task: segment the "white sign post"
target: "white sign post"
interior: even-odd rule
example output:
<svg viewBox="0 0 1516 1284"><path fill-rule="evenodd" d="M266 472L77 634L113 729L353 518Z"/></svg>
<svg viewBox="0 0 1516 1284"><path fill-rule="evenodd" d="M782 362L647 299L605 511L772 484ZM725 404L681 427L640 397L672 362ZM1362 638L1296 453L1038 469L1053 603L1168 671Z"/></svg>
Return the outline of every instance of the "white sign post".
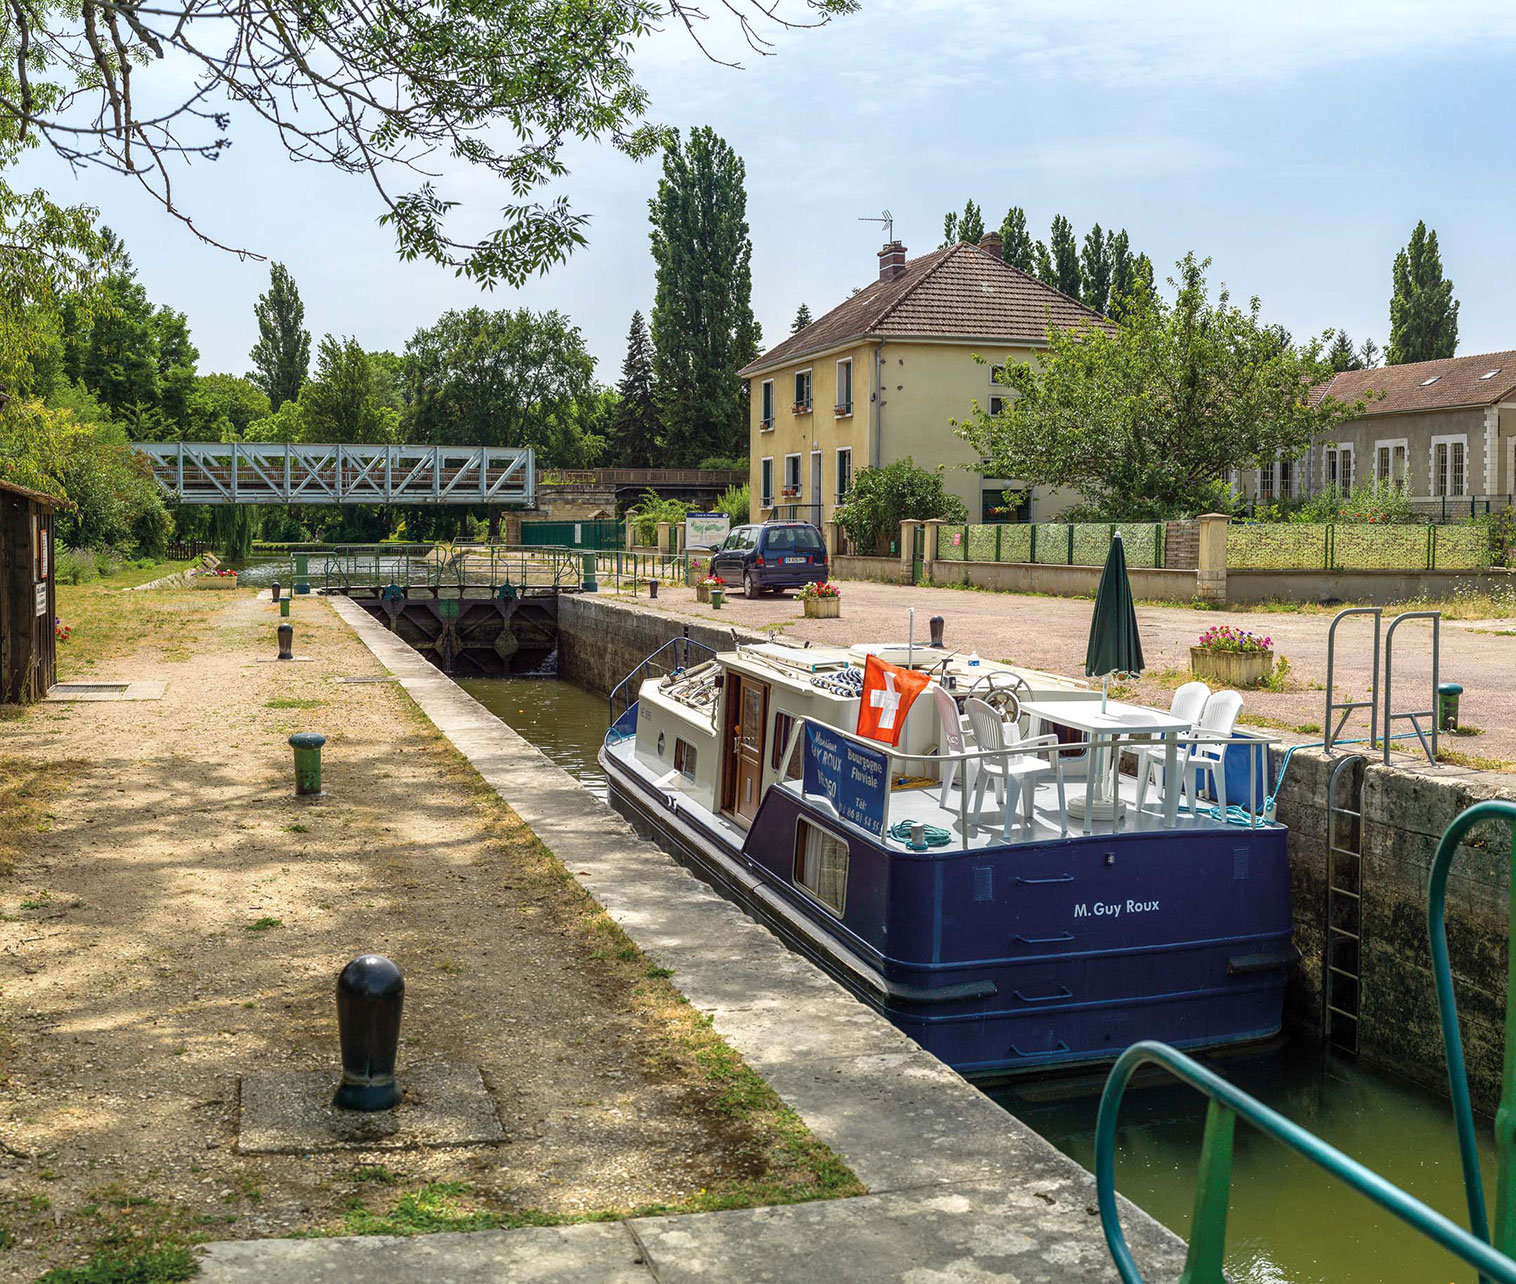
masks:
<svg viewBox="0 0 1516 1284"><path fill-rule="evenodd" d="M685 521L685 549L690 550L698 548L710 549L722 544L730 531L730 517L724 513L706 513L688 512Z"/></svg>

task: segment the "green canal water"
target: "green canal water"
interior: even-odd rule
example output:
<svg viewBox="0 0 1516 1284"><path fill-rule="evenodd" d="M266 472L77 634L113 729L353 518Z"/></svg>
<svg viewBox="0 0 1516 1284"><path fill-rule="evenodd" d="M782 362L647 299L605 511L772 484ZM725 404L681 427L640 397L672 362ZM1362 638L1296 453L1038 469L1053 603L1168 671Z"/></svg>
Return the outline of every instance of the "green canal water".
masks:
<svg viewBox="0 0 1516 1284"><path fill-rule="evenodd" d="M1228 1244L1228 1270L1236 1284L1442 1284L1474 1280L1473 1272L1275 1142L1238 1124ZM1217 1060L1214 1067L1261 1100L1461 1224L1467 1224L1451 1114L1443 1101L1297 1042L1264 1053ZM1204 1115L1204 1101L1191 1091L1162 1080L1140 1080L1125 1095L1116 1175L1118 1190L1182 1235L1188 1231ZM463 681L462 687L601 798L607 786L595 758L607 725L607 702L566 682L547 677ZM993 1094L1001 1105L1079 1163L1092 1167L1099 1076L1073 1082L1053 1079L1030 1081ZM1493 1144L1486 1128L1481 1133L1487 1190L1494 1193Z"/></svg>

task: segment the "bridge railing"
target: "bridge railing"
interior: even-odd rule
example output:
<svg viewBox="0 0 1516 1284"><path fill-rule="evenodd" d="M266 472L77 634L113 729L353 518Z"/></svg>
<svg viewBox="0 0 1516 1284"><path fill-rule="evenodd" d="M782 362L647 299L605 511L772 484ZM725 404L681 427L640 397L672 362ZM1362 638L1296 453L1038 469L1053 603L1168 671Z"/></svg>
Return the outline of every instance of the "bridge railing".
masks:
<svg viewBox="0 0 1516 1284"><path fill-rule="evenodd" d="M287 555L291 583L306 583L317 589L385 588L389 586L463 590L469 587L571 590L583 587L583 555L562 548L495 545L414 544L342 545L314 552L296 551Z"/></svg>

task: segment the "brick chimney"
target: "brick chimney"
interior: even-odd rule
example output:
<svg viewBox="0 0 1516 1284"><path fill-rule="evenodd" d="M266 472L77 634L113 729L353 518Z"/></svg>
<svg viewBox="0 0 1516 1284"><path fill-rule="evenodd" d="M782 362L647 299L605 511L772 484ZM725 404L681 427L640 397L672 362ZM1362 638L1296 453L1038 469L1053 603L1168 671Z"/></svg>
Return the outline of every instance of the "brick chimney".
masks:
<svg viewBox="0 0 1516 1284"><path fill-rule="evenodd" d="M902 243L897 240L885 245L878 255L879 261L879 279L883 281L892 280L904 271L906 262L906 250Z"/></svg>
<svg viewBox="0 0 1516 1284"><path fill-rule="evenodd" d="M999 232L987 232L980 239L978 243L980 248L998 258L1002 256L1002 239Z"/></svg>

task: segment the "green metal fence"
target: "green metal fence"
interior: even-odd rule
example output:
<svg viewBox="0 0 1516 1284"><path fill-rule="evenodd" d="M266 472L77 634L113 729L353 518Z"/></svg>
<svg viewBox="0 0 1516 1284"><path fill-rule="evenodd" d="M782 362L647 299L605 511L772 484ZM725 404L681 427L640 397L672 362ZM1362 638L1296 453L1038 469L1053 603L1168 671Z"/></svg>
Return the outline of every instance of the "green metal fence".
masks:
<svg viewBox="0 0 1516 1284"><path fill-rule="evenodd" d="M588 550L613 550L623 548L625 541L625 529L623 523L610 519L594 519L581 521L523 521L521 529L521 543L526 546L548 546Z"/></svg>
<svg viewBox="0 0 1516 1284"><path fill-rule="evenodd" d="M688 554L668 554L637 551L617 550L611 552L602 552L596 555L597 576L610 587L629 587L634 583L644 583L652 579L662 583L682 583L686 582L690 558Z"/></svg>
<svg viewBox="0 0 1516 1284"><path fill-rule="evenodd" d="M1489 539L1482 527L1423 524L1250 523L1233 521L1228 528L1227 559L1228 569L1336 570L1484 570L1490 565Z"/></svg>
<svg viewBox="0 0 1516 1284"><path fill-rule="evenodd" d="M1134 1044L1118 1058L1104 1087L1097 1120L1095 1168L1100 1215L1108 1247L1124 1284L1143 1284L1125 1239L1117 1210L1114 1170L1119 1111L1125 1088L1142 1064L1157 1064L1208 1098L1189 1245L1181 1284L1222 1284L1235 1124L1239 1118L1313 1163L1479 1271L1479 1280L1516 1284L1516 1032L1516 1002L1507 1001L1501 1097L1495 1124L1497 1195L1493 1237L1488 1216L1446 938L1445 899L1451 864L1461 846L1490 846L1489 826L1516 831L1516 803L1493 799L1467 808L1445 829L1435 854L1428 889L1428 936L1470 1225L1468 1231L1175 1049L1153 1041ZM1516 902L1513 898L1507 925L1508 990L1516 996ZM1512 887L1516 885L1516 837L1510 837L1507 857Z"/></svg>
<svg viewBox="0 0 1516 1284"><path fill-rule="evenodd" d="M299 551L289 553L289 584L306 584L315 589L342 589L395 585L402 587L451 588L512 586L516 589L575 589L582 586L583 555L566 549L493 545L384 544L331 546L313 552Z"/></svg>
<svg viewBox="0 0 1516 1284"><path fill-rule="evenodd" d="M997 523L959 526L936 525L937 542L934 554L936 560L1102 566L1116 531L1121 531L1128 567L1152 568L1164 566L1165 523Z"/></svg>

